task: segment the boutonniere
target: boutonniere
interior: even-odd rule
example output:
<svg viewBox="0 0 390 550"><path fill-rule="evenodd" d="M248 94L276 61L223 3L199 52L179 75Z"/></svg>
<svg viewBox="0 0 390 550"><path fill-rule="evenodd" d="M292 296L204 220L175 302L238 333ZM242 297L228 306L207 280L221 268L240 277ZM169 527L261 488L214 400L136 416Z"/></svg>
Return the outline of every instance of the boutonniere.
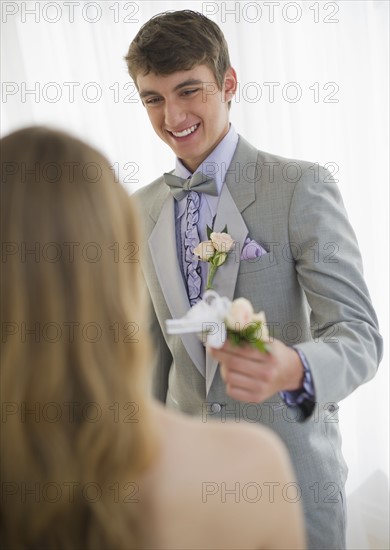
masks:
<svg viewBox="0 0 390 550"><path fill-rule="evenodd" d="M234 242L232 238L227 232L227 226L220 232L215 232L208 226L206 226L208 241L202 241L194 250L194 254L202 261L209 262L208 276L207 279L206 290L212 289L212 283L215 275L218 268L225 263L228 254L232 249Z"/></svg>

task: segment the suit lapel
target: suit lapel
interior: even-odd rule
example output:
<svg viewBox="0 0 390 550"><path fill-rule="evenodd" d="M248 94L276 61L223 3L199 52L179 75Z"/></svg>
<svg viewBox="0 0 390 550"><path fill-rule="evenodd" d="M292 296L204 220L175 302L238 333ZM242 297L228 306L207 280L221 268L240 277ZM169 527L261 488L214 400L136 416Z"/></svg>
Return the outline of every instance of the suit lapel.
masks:
<svg viewBox="0 0 390 550"><path fill-rule="evenodd" d="M174 200L168 189L162 198L162 206L160 201L154 202L154 209L151 213L152 217L156 216L156 224L150 235L148 242L151 255L155 270L167 305L173 318L181 318L188 312L190 306L181 272L177 255L174 204ZM195 334L186 334L180 336L187 351L199 372L205 377L205 355L203 345ZM158 214L158 202L161 209Z"/></svg>
<svg viewBox="0 0 390 550"><path fill-rule="evenodd" d="M256 198L255 189L255 183L260 180L261 176L257 161L258 155L258 151L243 138L240 135L236 150L226 174L225 182L228 187L232 197L240 213L242 213L248 206L254 202Z"/></svg>
<svg viewBox="0 0 390 550"><path fill-rule="evenodd" d="M235 242L233 249L228 255L226 262L218 268L213 283L213 289L221 296L225 296L232 300L234 296L234 292L240 263L240 257L242 248L248 233L246 225L237 207L230 194L228 187L224 184L221 194L214 226L215 231L221 231L227 224L227 230ZM206 393L210 392L209 391L219 363L206 352Z"/></svg>
<svg viewBox="0 0 390 550"><path fill-rule="evenodd" d="M236 151L226 174L225 183L222 189L214 225L214 231L221 231L227 224L227 231L235 242L234 249L229 253L227 261L218 269L213 282L213 287L220 296L225 296L233 300L240 262L241 253L245 240L248 235L248 229L240 213L255 201L255 188L257 151L240 136ZM206 393L209 393L217 368L218 362L206 353Z"/></svg>

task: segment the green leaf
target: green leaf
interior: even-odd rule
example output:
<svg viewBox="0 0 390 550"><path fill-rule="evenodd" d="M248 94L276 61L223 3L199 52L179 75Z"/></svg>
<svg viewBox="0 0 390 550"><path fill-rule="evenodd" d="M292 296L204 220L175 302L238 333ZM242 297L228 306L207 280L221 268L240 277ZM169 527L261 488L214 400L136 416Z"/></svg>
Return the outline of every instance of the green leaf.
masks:
<svg viewBox="0 0 390 550"><path fill-rule="evenodd" d="M259 350L260 352L264 353L268 353L268 349L266 343L261 340L255 338L250 336L247 330L240 331L236 331L229 329L227 331L227 336L230 343L234 346L238 346L248 344Z"/></svg>
<svg viewBox="0 0 390 550"><path fill-rule="evenodd" d="M241 344L241 340L242 341L239 333L231 330L227 330L227 336L230 343L234 346L238 346Z"/></svg>
<svg viewBox="0 0 390 550"><path fill-rule="evenodd" d="M257 321L250 323L243 328L240 332L241 336L247 341L251 343L257 339L258 332L261 327L261 323Z"/></svg>
<svg viewBox="0 0 390 550"><path fill-rule="evenodd" d="M227 225L224 225L226 226L222 229L221 233L227 233Z"/></svg>
<svg viewBox="0 0 390 550"><path fill-rule="evenodd" d="M227 253L225 252L219 252L217 251L210 260L210 264L211 262L214 266L218 267L224 264L226 260L227 256Z"/></svg>
<svg viewBox="0 0 390 550"><path fill-rule="evenodd" d="M207 225L206 226L206 231L208 240L210 240L211 233L214 231Z"/></svg>
<svg viewBox="0 0 390 550"><path fill-rule="evenodd" d="M263 341L259 340L256 340L251 343L251 344L261 352L263 353L267 353L268 351L268 349L266 345Z"/></svg>

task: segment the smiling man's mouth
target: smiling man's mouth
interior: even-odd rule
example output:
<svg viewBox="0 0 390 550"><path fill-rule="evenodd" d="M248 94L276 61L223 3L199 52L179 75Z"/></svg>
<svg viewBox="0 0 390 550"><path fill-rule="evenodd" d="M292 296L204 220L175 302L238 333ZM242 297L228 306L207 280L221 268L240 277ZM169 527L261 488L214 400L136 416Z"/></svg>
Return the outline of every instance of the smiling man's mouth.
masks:
<svg viewBox="0 0 390 550"><path fill-rule="evenodd" d="M170 132L174 137L178 137L178 138L187 136L191 134L196 131L200 124L196 124L192 126L179 132L175 132L171 131Z"/></svg>

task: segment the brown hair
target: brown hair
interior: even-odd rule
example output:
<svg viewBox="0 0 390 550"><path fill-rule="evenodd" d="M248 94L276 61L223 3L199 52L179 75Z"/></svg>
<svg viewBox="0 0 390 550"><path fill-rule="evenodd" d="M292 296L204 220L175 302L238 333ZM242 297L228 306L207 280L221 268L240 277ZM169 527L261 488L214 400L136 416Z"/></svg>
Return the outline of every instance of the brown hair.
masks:
<svg viewBox="0 0 390 550"><path fill-rule="evenodd" d="M151 72L160 75L166 75L183 70L189 70L198 65L205 64L212 70L219 88L221 90L226 71L231 67L227 43L218 25L200 13L189 10L182 10L158 14L145 23L131 43L127 54L125 58L130 76L135 82L139 73L146 75Z"/></svg>
<svg viewBox="0 0 390 550"><path fill-rule="evenodd" d="M138 262L126 262L129 250L136 250L139 242L138 223L133 204L124 188L117 182L107 160L93 148L61 132L35 127L15 132L1 140L2 168L1 195L2 274L1 308L2 330L1 373L1 398L3 403L1 465L3 497L0 527L4 548L104 548L127 549L141 547L141 506L137 492L137 480L154 460L155 450L146 398L146 368L148 344L144 320L145 303Z"/></svg>

